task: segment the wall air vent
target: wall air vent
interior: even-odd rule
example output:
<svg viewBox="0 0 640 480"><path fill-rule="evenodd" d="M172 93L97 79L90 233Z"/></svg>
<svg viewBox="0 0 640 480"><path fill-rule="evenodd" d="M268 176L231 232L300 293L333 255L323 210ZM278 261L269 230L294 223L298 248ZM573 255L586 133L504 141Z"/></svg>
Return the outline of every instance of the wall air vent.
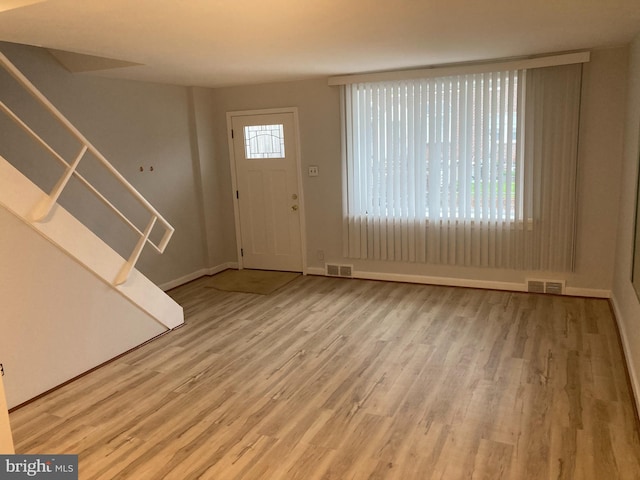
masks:
<svg viewBox="0 0 640 480"><path fill-rule="evenodd" d="M527 283L527 291L531 293L544 293L545 291L545 282L540 280L528 280Z"/></svg>
<svg viewBox="0 0 640 480"><path fill-rule="evenodd" d="M565 286L565 280L550 280L528 279L527 282L527 291L531 293L541 293L561 295L564 294Z"/></svg>
<svg viewBox="0 0 640 480"><path fill-rule="evenodd" d="M325 264L326 271L326 275L333 277L352 278L353 274L353 265Z"/></svg>
<svg viewBox="0 0 640 480"><path fill-rule="evenodd" d="M339 269L341 278L342 277L347 277L351 278L353 269L351 265L341 265Z"/></svg>
<svg viewBox="0 0 640 480"><path fill-rule="evenodd" d="M340 274L340 267L339 265L331 264L326 264L326 275L329 276L339 276Z"/></svg>
<svg viewBox="0 0 640 480"><path fill-rule="evenodd" d="M552 294L560 295L564 294L565 281L547 281L545 285L545 293Z"/></svg>

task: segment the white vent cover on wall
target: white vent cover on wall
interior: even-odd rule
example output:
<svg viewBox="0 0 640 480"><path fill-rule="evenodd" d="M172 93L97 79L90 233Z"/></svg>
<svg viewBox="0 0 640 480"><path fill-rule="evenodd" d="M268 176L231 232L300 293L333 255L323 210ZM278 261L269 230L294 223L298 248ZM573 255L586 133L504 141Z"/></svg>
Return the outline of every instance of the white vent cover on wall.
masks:
<svg viewBox="0 0 640 480"><path fill-rule="evenodd" d="M329 276L339 276L340 272L339 269L339 265L330 264L326 264L326 275Z"/></svg>
<svg viewBox="0 0 640 480"><path fill-rule="evenodd" d="M545 291L545 282L540 280L528 280L527 283L527 291L531 293L544 293Z"/></svg>
<svg viewBox="0 0 640 480"><path fill-rule="evenodd" d="M339 277L348 278L352 278L353 274L353 265L326 264L325 267L327 276Z"/></svg>
<svg viewBox="0 0 640 480"><path fill-rule="evenodd" d="M533 293L541 293L561 295L564 294L565 286L565 280L547 280L531 279L527 279L527 291Z"/></svg>

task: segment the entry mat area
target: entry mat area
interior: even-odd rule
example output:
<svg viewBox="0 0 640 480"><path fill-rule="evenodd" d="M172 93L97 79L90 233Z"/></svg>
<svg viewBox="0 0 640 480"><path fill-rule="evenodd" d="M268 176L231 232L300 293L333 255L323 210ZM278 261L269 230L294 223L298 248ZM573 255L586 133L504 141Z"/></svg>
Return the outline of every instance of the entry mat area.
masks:
<svg viewBox="0 0 640 480"><path fill-rule="evenodd" d="M287 272L245 269L241 270L233 270L229 269L212 276L206 287L224 291L248 293L268 295L297 278L301 274L294 272Z"/></svg>

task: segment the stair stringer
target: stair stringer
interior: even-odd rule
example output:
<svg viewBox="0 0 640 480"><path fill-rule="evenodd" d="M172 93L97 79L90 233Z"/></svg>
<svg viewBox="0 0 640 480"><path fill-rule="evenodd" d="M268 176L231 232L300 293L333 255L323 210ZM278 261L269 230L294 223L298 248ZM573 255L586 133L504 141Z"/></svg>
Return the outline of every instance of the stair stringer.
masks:
<svg viewBox="0 0 640 480"><path fill-rule="evenodd" d="M31 221L30 217L37 204L44 198L46 194L0 155L0 204L19 218L67 254L157 321L169 329L176 328L184 323L183 308L137 270L132 270L128 279L124 284L116 286L113 283L125 260L90 230L63 208L56 204L47 218L38 222Z"/></svg>

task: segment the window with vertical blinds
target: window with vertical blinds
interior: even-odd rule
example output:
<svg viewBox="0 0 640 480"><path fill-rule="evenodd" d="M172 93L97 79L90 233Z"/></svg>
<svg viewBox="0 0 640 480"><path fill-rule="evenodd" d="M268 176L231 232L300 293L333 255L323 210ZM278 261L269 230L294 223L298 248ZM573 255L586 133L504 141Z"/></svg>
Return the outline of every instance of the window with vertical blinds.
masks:
<svg viewBox="0 0 640 480"><path fill-rule="evenodd" d="M348 84L344 88L346 148L345 255L353 258L425 262L456 265L522 269L571 270L573 265L575 209L575 182L581 66L576 65L522 70L509 70L431 78Z"/></svg>

